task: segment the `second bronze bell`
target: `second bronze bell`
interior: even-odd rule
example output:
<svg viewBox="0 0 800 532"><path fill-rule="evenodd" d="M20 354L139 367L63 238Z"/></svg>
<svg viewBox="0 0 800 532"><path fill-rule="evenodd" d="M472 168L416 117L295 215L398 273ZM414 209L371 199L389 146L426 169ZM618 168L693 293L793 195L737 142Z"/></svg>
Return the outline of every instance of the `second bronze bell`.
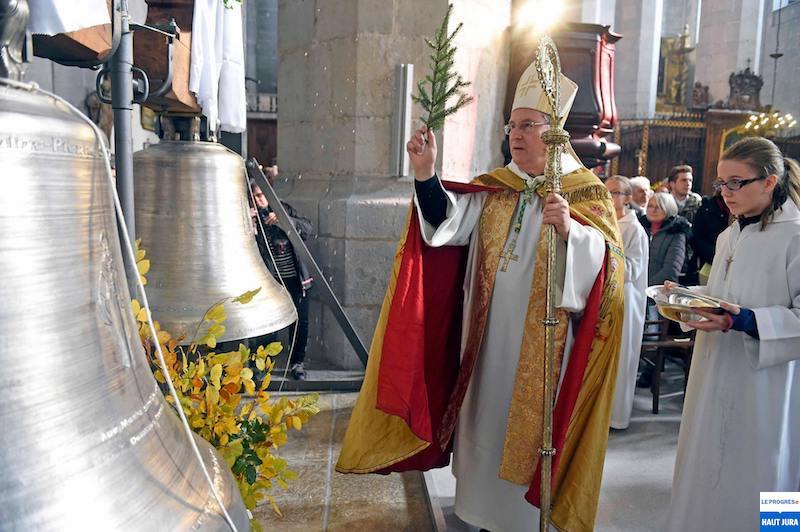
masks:
<svg viewBox="0 0 800 532"><path fill-rule="evenodd" d="M243 158L222 145L212 142L185 140L164 140L134 154L135 195L135 216L138 235L151 263L147 287L153 313L162 326L176 336L184 334L190 343L198 322L207 310L219 300L259 288L259 292L248 305L227 305L226 331L217 341L224 342L259 336L282 329L296 321L297 314L290 296L284 287L274 280L261 259L252 233Z"/></svg>

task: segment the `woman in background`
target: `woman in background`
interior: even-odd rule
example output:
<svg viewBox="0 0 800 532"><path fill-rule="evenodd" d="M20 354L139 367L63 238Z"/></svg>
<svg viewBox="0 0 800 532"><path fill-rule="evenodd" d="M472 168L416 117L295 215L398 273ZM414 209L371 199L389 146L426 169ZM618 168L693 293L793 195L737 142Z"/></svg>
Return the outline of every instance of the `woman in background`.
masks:
<svg viewBox="0 0 800 532"><path fill-rule="evenodd" d="M666 192L655 192L648 202L646 212L646 217L640 219L643 227L649 238L648 285L661 285L667 280L678 280L684 262L686 251L686 243L692 228L688 221L679 215L677 204L671 194ZM641 375L636 386L646 388L651 386L652 374L652 366L646 365L643 370ZM660 319L654 300L648 298L646 315L648 320L654 321ZM648 325L648 332L657 332L659 325Z"/></svg>
<svg viewBox="0 0 800 532"><path fill-rule="evenodd" d="M677 279L681 271L685 256L686 244L691 228L690 224L682 217L678 215L678 207L671 194L663 192L656 192L649 200L646 211L646 217L640 220L650 240L649 249L648 283L652 285L663 284L665 280Z"/></svg>

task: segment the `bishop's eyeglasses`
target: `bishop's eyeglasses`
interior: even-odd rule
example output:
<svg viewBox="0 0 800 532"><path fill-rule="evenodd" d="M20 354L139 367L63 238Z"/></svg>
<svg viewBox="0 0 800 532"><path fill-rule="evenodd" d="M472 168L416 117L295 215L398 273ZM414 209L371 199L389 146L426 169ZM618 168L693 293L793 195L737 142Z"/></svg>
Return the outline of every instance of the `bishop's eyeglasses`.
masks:
<svg viewBox="0 0 800 532"><path fill-rule="evenodd" d="M759 177L744 179L738 179L736 178L726 181L718 179L712 182L712 188L717 192L721 191L723 187L727 188L730 191L738 191L743 187L753 182L765 179L765 177L761 176Z"/></svg>
<svg viewBox="0 0 800 532"><path fill-rule="evenodd" d="M516 128L520 129L523 134L527 134L532 132L537 126L551 125L547 122L524 121L517 125L512 122L504 125L504 132L506 136L510 135L512 131Z"/></svg>

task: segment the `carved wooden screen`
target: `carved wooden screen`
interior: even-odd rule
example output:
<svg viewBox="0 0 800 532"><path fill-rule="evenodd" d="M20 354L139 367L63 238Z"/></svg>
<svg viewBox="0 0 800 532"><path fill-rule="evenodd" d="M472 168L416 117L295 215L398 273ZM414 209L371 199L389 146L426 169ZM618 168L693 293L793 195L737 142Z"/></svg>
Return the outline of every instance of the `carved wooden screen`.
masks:
<svg viewBox="0 0 800 532"><path fill-rule="evenodd" d="M638 175L645 175L654 183L666 179L671 168L676 165L689 164L694 168L694 181L693 188L698 191L702 189L704 153L705 149L705 122L697 119L680 119L664 120L621 120L615 131L615 140L621 147L621 154L612 166L612 172L631 177Z"/></svg>

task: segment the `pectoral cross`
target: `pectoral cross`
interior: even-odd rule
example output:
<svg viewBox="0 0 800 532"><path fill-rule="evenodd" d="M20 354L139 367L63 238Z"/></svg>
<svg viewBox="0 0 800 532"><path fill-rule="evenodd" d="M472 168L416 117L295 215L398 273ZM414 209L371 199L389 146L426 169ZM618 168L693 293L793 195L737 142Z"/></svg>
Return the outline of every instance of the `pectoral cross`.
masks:
<svg viewBox="0 0 800 532"><path fill-rule="evenodd" d="M730 255L726 260L725 274L724 279L727 280L728 273L731 265L734 259L733 260L733 255Z"/></svg>
<svg viewBox="0 0 800 532"><path fill-rule="evenodd" d="M519 256L513 254L514 248L510 247L506 250L499 256L506 262L501 267L501 271L506 272L511 261L519 261Z"/></svg>

